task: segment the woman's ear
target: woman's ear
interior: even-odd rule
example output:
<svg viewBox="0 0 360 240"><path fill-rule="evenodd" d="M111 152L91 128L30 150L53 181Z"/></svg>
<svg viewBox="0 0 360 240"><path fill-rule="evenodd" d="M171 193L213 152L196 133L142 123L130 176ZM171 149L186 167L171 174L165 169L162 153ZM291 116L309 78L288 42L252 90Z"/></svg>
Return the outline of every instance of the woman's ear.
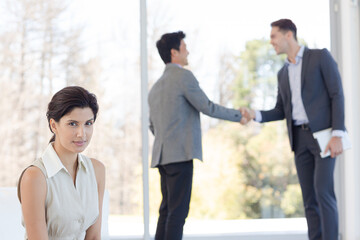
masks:
<svg viewBox="0 0 360 240"><path fill-rule="evenodd" d="M56 134L57 132L57 124L55 120L51 118L50 120L50 124L49 124L53 133Z"/></svg>

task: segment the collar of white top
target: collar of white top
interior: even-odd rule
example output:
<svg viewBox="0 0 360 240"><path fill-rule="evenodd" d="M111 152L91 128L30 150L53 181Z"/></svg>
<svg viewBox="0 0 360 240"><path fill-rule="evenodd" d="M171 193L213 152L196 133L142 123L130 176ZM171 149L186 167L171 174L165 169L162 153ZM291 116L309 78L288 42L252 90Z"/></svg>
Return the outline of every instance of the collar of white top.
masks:
<svg viewBox="0 0 360 240"><path fill-rule="evenodd" d="M49 143L49 144L42 156L42 160L47 173L48 178L50 178L56 174L62 169L63 169L67 172L68 172L64 165L62 163L59 157L53 147L53 143ZM80 153L79 155L78 153L78 158L79 166L83 166L82 167L86 172L86 166L83 158Z"/></svg>

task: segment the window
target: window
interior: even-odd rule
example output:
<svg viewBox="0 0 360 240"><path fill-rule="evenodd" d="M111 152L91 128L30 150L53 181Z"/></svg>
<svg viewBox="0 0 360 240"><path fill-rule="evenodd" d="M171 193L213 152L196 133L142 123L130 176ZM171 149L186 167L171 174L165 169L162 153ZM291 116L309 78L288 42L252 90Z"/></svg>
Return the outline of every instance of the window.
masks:
<svg viewBox="0 0 360 240"><path fill-rule="evenodd" d="M0 107L2 111L0 118L0 162L3 166L0 170L0 186L14 186L22 170L41 154L50 138L45 115L47 104L54 93L66 85L81 85L98 95L100 111L95 127L95 134L86 154L104 162L107 168L107 187L110 197L110 234L114 237L143 235L143 216L140 103L140 45L139 2L131 0L118 1L114 0L36 1L14 1L2 1L0 40ZM155 43L163 33L182 30L187 34L186 41L190 52L188 68L192 70L210 99L217 103L230 107L250 106L259 109L269 109L274 105L276 93L276 73L282 64L283 59L275 55L269 42L270 22L282 18L291 18L297 26L299 39L310 47L330 48L329 6L327 1L294 1L276 0L238 1L234 0L212 1L201 0L165 1L156 0L147 2L148 32L148 60L149 88L161 75L164 67L155 47ZM202 116L204 163L195 160L194 183L190 214L185 229L187 236L204 234L209 229L201 229L202 222L212 226L213 235L221 233L235 233L225 226L235 226L245 219L281 218L288 217L295 218L302 217L302 202L284 123L279 122L262 125L253 123L246 127ZM149 173L150 197L150 233L154 235L161 196L159 175L156 169L150 169ZM150 134L149 143L151 147L153 138Z"/></svg>

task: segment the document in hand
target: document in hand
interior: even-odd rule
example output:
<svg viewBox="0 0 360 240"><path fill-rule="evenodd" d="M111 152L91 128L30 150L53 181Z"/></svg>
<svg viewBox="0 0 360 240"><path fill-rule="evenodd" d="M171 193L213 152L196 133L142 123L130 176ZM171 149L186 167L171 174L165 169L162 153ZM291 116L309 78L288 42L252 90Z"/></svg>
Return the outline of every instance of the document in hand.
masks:
<svg viewBox="0 0 360 240"><path fill-rule="evenodd" d="M330 128L326 129L313 133L314 138L316 139L320 147L321 151L321 157L324 158L331 155L330 151L329 150L326 154L324 153L327 145L329 142L332 136L332 130L333 129ZM345 133L342 139L343 150L347 150L347 149L351 148L351 143L347 132L345 130Z"/></svg>

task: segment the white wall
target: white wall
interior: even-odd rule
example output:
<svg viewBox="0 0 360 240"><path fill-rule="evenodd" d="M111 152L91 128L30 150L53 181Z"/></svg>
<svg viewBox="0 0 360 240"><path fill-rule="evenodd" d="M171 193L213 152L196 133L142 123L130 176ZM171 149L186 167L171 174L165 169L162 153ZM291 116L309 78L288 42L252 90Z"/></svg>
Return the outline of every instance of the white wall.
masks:
<svg viewBox="0 0 360 240"><path fill-rule="evenodd" d="M353 145L352 149L345 152L343 156L337 160L336 178L337 178L336 190L338 198L340 218L340 228L341 240L360 240L360 205L360 173L360 166L359 157L360 151L358 147L360 144L360 86L359 82L360 72L360 46L359 30L360 26L359 21L359 5L358 0L330 0L331 31L332 53L339 63L339 68L342 76L345 98L345 111L346 125Z"/></svg>

